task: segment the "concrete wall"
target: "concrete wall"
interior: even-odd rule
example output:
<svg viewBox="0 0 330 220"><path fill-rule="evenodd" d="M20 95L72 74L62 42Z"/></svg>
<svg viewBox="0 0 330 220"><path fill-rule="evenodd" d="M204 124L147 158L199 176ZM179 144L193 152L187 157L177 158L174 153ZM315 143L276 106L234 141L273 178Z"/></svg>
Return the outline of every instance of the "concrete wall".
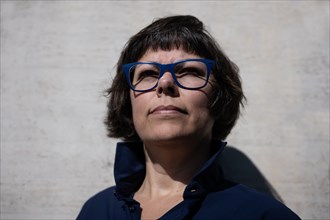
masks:
<svg viewBox="0 0 330 220"><path fill-rule="evenodd" d="M286 204L304 219L329 219L329 1L172 1L122 1L1 1L1 219L74 219L85 200L95 193L113 184L112 167L116 140L107 138L102 122L105 115L105 100L102 96L102 90L108 86L114 73L114 67L123 46L129 37L157 17L176 14L193 14L202 20L227 53L240 67L245 91L249 101L241 119L228 139L229 144L244 153L254 164L274 188Z"/></svg>

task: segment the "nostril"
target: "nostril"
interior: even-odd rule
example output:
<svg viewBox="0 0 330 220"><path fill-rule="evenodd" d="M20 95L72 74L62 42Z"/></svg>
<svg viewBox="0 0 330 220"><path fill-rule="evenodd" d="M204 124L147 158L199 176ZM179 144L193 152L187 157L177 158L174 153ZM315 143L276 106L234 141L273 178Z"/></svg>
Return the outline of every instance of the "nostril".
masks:
<svg viewBox="0 0 330 220"><path fill-rule="evenodd" d="M167 89L170 94L174 94L175 92L175 91L174 87L168 87Z"/></svg>
<svg viewBox="0 0 330 220"><path fill-rule="evenodd" d="M167 84L166 86L162 85L157 87L157 93L159 96L163 94L163 95L174 96L178 96L179 92L177 86L174 84Z"/></svg>
<svg viewBox="0 0 330 220"><path fill-rule="evenodd" d="M158 86L157 91L158 95L159 94L163 93L163 88Z"/></svg>

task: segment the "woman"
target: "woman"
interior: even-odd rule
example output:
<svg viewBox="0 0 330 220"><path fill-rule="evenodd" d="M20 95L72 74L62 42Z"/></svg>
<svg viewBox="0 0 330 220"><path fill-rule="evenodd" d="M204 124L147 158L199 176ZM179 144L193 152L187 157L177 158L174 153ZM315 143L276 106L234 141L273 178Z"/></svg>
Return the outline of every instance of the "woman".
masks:
<svg viewBox="0 0 330 220"><path fill-rule="evenodd" d="M131 38L122 52L117 67L117 74L112 85L108 90L108 116L106 122L110 137L121 138L125 142L118 143L117 147L114 171L116 186L107 189L94 196L85 203L78 217L79 220L90 219L227 219L300 219L293 212L282 204L245 186L232 183L224 179L217 160L225 145L223 141L230 132L238 117L244 98L237 66L227 58L199 20L192 16L173 16L156 20Z"/></svg>

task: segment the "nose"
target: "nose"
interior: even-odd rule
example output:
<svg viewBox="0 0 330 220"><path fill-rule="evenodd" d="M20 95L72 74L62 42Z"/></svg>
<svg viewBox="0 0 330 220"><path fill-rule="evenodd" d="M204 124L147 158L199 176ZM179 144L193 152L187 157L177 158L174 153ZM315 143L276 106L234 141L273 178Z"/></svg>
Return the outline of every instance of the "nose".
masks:
<svg viewBox="0 0 330 220"><path fill-rule="evenodd" d="M165 72L159 80L158 83L156 90L158 96L161 96L162 94L172 96L178 96L179 92L178 90L178 86L176 84L174 79L173 78L171 73L167 71L168 72Z"/></svg>

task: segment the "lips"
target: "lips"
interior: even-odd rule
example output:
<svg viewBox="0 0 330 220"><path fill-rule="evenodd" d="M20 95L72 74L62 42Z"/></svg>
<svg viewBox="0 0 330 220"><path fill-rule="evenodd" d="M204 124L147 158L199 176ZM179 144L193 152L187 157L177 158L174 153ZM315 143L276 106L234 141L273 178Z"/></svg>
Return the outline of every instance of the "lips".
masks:
<svg viewBox="0 0 330 220"><path fill-rule="evenodd" d="M165 106L161 105L162 106L159 106L155 108L150 111L150 114L155 114L160 113L158 114L165 113L178 113L178 112L183 114L187 114L187 111L182 108L177 107L172 105Z"/></svg>

